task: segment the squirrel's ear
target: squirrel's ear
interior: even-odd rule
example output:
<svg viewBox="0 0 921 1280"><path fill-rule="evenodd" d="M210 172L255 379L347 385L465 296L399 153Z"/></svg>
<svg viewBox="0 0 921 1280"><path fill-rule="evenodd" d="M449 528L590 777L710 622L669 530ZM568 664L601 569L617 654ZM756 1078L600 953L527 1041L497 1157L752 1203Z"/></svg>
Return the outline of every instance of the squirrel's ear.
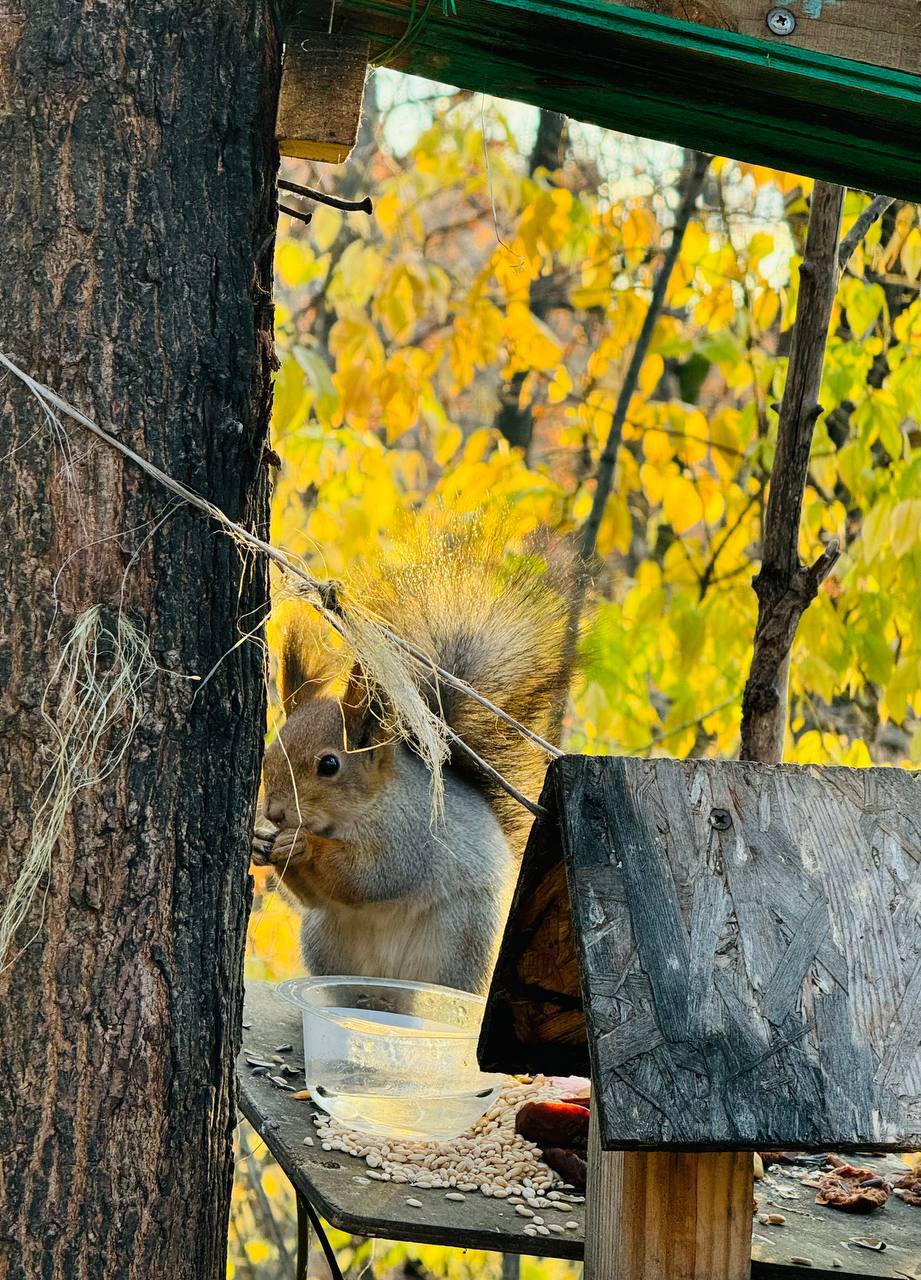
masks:
<svg viewBox="0 0 921 1280"><path fill-rule="evenodd" d="M353 751L366 750L385 740L386 735L383 725L386 715L383 699L363 677L357 667L352 672L342 702L343 717L345 725L347 749Z"/></svg>
<svg viewBox="0 0 921 1280"><path fill-rule="evenodd" d="M283 704L286 714L290 714L295 707L323 695L339 674L339 665L334 656L323 652L319 645L316 635L297 618L291 618L284 629L282 639L279 684Z"/></svg>

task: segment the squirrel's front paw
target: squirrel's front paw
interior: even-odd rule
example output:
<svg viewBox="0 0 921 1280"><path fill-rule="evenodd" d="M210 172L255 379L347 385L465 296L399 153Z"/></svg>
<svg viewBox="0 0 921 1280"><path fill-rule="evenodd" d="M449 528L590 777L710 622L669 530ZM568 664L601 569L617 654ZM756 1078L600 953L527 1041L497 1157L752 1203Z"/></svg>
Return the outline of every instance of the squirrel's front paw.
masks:
<svg viewBox="0 0 921 1280"><path fill-rule="evenodd" d="M293 860L308 852L308 846L305 834L301 827L276 829L260 827L254 831L252 846L252 861L259 866L287 867Z"/></svg>
<svg viewBox="0 0 921 1280"><path fill-rule="evenodd" d="M272 866L274 848L279 832L277 828L271 827L258 827L254 830L251 848L251 858L253 863L258 866Z"/></svg>

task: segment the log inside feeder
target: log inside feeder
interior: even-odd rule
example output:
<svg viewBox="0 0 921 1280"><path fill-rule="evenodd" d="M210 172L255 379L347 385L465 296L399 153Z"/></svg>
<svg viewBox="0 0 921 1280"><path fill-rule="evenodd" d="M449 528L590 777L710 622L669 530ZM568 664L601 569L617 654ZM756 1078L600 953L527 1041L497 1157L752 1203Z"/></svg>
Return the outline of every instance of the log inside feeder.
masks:
<svg viewBox="0 0 921 1280"><path fill-rule="evenodd" d="M765 766L751 763L568 757L553 764L522 867L484 1019L479 1061L486 1070L592 1073L593 1086L586 1252L587 1276L657 1280L749 1275L753 1150L916 1150L921 1148L921 805L921 776L901 770Z"/></svg>
<svg viewBox="0 0 921 1280"><path fill-rule="evenodd" d="M281 155L336 164L346 159L356 143L360 122L369 48L365 39L330 34L304 33L292 28L286 35L276 127L276 135Z"/></svg>

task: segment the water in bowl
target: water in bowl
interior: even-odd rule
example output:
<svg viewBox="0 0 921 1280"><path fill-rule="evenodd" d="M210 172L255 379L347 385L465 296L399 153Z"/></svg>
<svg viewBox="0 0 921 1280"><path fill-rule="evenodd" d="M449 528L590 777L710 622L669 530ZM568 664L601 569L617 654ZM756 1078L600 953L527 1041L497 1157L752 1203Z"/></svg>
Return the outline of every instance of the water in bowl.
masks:
<svg viewBox="0 0 921 1280"><path fill-rule="evenodd" d="M473 1061L462 1075L439 1073L437 1059L429 1062L424 1083L416 1072L405 1072L393 1067L360 1065L340 1059L314 1060L311 1064L319 1079L306 1081L314 1102L345 1126L374 1135L425 1140L449 1140L469 1130L498 1095L502 1077L479 1074ZM353 1034L379 1038L381 1025L399 1028L402 1035L456 1034L456 1026L410 1015L352 1008L327 1008L326 1013L335 1017L339 1026Z"/></svg>

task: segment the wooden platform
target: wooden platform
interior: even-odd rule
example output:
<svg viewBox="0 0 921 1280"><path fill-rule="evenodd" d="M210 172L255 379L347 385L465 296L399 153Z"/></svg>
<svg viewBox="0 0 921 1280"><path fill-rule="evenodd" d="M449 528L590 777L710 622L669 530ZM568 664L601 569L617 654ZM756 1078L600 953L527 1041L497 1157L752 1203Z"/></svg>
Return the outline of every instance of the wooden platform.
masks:
<svg viewBox="0 0 921 1280"><path fill-rule="evenodd" d="M504 1203L471 1193L463 1203L446 1201L442 1192L378 1182L363 1185L354 1181L368 1172L363 1160L305 1145L303 1139L314 1134L311 1106L253 1073L241 1052L237 1068L241 1108L297 1190L333 1226L356 1235L509 1253L582 1259L584 1231L537 1239L524 1235L525 1221ZM756 1183L760 1212L782 1212L788 1221L781 1227L754 1226L752 1275L757 1280L786 1280L793 1277L841 1278L851 1275L906 1280L921 1280L921 1212L892 1197L882 1213L873 1216L847 1215L813 1204L814 1193L783 1173L768 1183ZM292 1067L303 1068L301 1022L297 1010L282 1000L268 983L250 983L247 989L243 1051L269 1058L276 1052ZM853 1237L880 1237L888 1247L880 1254L848 1244ZM860 1162L893 1172L901 1167L894 1157ZM408 1196L422 1201L421 1210L406 1205ZM300 1088L303 1077L291 1076L291 1082ZM810 1267L792 1259L809 1258ZM571 1216L581 1222L579 1208Z"/></svg>

